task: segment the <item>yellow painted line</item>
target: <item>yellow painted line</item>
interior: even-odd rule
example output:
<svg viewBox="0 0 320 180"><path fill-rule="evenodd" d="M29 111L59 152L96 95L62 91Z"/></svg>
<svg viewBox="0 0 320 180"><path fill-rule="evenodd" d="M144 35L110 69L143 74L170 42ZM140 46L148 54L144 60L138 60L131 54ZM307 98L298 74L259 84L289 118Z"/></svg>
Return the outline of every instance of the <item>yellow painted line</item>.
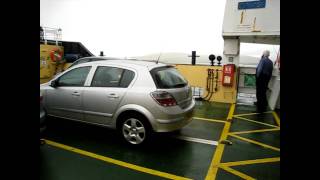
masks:
<svg viewBox="0 0 320 180"><path fill-rule="evenodd" d="M208 171L205 180L212 180L216 178L217 171L218 169L218 164L220 163L221 159L224 149L225 145L220 143L219 143L215 152L214 156L212 160ZM230 128L230 122L226 122L221 136L220 141L226 139L226 137Z"/></svg>
<svg viewBox="0 0 320 180"><path fill-rule="evenodd" d="M121 161L107 157L96 154L86 151L69 146L65 145L55 142L49 140L45 140L46 143L52 146L56 147L73 152L86 156L93 158L120 166L138 171L145 173L170 179L189 180L191 179L183 177L167 173L151 169L139 166L129 163Z"/></svg>
<svg viewBox="0 0 320 180"><path fill-rule="evenodd" d="M224 169L224 170L233 174L247 180L256 180L250 176L247 175L243 173L229 167L225 166L221 166L220 168Z"/></svg>
<svg viewBox="0 0 320 180"><path fill-rule="evenodd" d="M217 147L212 160L208 171L206 176L205 180L214 180L216 177L217 172L219 163L220 163L222 156L224 150L225 144L223 144L219 143ZM226 121L224 127L219 141L226 140L228 135L228 134L231 124L230 122ZM229 111L228 118L232 117L233 114L235 109L235 104L232 104Z"/></svg>
<svg viewBox="0 0 320 180"><path fill-rule="evenodd" d="M245 114L236 114L233 116L245 116L250 115L263 114L261 113L247 113ZM272 113L272 111L268 111L266 112L262 112L265 113Z"/></svg>
<svg viewBox="0 0 320 180"><path fill-rule="evenodd" d="M256 164L263 163L278 162L280 161L280 157L275 157L277 158L268 158L260 159L250 160L240 161L230 162L222 163L219 165L224 166L236 166L243 165Z"/></svg>
<svg viewBox="0 0 320 180"><path fill-rule="evenodd" d="M232 104L229 111L228 115L227 120L231 120L233 116L235 108L235 104Z"/></svg>
<svg viewBox="0 0 320 180"><path fill-rule="evenodd" d="M265 132L274 131L278 131L281 129L279 128L273 128L271 129L262 129L256 130L244 131L234 132L230 132L229 135L232 134L243 134L254 133Z"/></svg>
<svg viewBox="0 0 320 180"><path fill-rule="evenodd" d="M272 113L275 119L278 126L280 127L280 119L276 112L273 111Z"/></svg>
<svg viewBox="0 0 320 180"><path fill-rule="evenodd" d="M228 134L231 136L247 142L251 143L267 148L277 151L281 152L280 151L280 149L266 144L262 143L249 139L233 134Z"/></svg>
<svg viewBox="0 0 320 180"><path fill-rule="evenodd" d="M193 117L193 119L200 120L208 121L213 122L226 123L226 121L222 120L212 119L197 117Z"/></svg>
<svg viewBox="0 0 320 180"><path fill-rule="evenodd" d="M269 124L268 123L264 123L257 121L245 118L241 117L234 117L238 119L247 121L255 123L264 125L269 126L275 128L280 128L278 126Z"/></svg>

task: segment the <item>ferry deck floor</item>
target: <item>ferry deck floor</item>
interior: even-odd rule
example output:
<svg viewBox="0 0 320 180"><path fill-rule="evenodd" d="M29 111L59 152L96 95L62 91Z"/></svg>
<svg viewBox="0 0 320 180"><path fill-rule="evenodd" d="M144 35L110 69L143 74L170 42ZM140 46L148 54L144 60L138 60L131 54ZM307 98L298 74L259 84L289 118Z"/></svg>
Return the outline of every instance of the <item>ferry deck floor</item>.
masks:
<svg viewBox="0 0 320 180"><path fill-rule="evenodd" d="M279 112L269 111L262 113L256 113L256 106L219 103L211 103L203 101L197 101L194 117L191 123L178 132L157 134L150 143L141 147L131 147L123 142L114 130L55 118L48 118L48 127L45 134L46 145L40 146L40 180L79 180L132 179L195 179L199 180L206 179L228 180L239 179L280 179L280 125Z"/></svg>

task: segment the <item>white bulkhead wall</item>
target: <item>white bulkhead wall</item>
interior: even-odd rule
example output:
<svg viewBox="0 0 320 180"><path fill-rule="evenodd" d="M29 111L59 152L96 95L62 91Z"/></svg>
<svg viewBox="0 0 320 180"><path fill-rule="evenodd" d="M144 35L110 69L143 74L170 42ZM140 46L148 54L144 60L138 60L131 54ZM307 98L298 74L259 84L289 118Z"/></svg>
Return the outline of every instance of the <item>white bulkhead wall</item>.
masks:
<svg viewBox="0 0 320 180"><path fill-rule="evenodd" d="M226 3L224 16L223 29L223 36L236 36L247 35L251 36L276 35L280 35L280 0L254 0L255 1L249 0L227 0ZM263 8L243 9L239 9L239 3L244 2L252 3L256 2L258 3L265 1L265 7Z"/></svg>

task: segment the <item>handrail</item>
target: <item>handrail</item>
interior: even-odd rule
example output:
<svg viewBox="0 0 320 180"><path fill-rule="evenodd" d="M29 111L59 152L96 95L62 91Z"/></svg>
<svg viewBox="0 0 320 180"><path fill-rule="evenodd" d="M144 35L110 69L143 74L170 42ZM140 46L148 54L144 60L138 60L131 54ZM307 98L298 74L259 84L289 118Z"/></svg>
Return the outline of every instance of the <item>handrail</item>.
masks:
<svg viewBox="0 0 320 180"><path fill-rule="evenodd" d="M44 42L46 44L47 44L47 40L52 40L56 41L56 45L57 44L59 43L57 42L62 40L62 30L61 28L57 28L43 27L40 26L40 43L41 41Z"/></svg>

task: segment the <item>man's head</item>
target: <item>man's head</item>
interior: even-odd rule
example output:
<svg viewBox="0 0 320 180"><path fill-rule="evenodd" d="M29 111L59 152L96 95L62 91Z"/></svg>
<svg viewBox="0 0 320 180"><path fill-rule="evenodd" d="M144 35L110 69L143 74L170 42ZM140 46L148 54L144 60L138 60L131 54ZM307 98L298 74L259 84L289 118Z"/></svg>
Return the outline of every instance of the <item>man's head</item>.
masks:
<svg viewBox="0 0 320 180"><path fill-rule="evenodd" d="M265 50L263 53L263 57L269 57L270 55L270 51L269 50Z"/></svg>

